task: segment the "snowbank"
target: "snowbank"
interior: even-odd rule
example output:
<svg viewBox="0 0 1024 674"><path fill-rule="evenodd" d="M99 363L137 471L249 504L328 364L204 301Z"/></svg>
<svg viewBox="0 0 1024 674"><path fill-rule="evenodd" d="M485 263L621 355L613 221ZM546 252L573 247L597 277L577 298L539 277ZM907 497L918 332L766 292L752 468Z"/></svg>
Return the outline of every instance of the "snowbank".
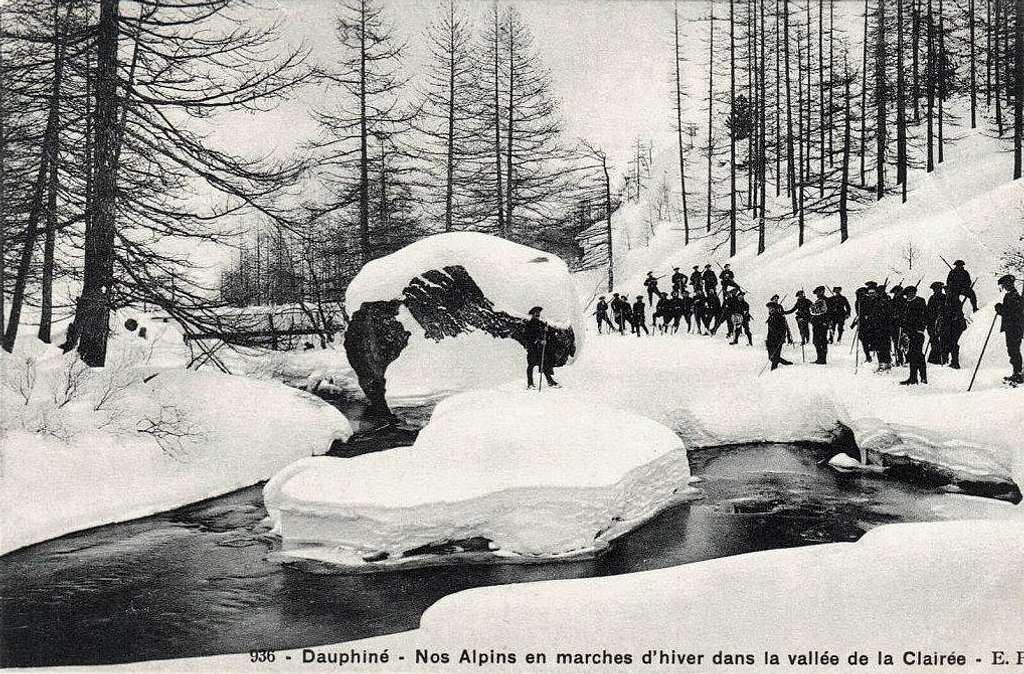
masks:
<svg viewBox="0 0 1024 674"><path fill-rule="evenodd" d="M353 433L344 415L315 397L281 385L204 371L161 370L126 355L137 344L114 339L107 368L93 370L83 367L73 353L65 356L53 349L2 355L3 379L2 473L0 477L1 553L84 528L140 517L226 493L259 482L297 458L327 451L335 439L345 440Z"/></svg>
<svg viewBox="0 0 1024 674"><path fill-rule="evenodd" d="M542 392L479 391L455 396L441 403L413 446L348 459L314 458L296 462L274 477L264 488L265 504L278 525L288 554L357 566L386 559L393 563L416 549L483 538L494 555L507 558L585 556L605 548L608 542L642 523L667 506L693 496L685 448L675 433L655 422L611 408L578 401L560 390Z"/></svg>
<svg viewBox="0 0 1024 674"><path fill-rule="evenodd" d="M451 392L483 387L522 376L525 365L522 329L531 307L542 306L544 320L557 329L558 338L549 340L550 354L559 366L580 353L585 330L575 290L565 262L551 254L491 236L467 231L430 236L364 266L346 290L346 306L352 320L344 340L348 357L372 403L377 404L386 380L386 398L389 403L409 403L437 398Z"/></svg>

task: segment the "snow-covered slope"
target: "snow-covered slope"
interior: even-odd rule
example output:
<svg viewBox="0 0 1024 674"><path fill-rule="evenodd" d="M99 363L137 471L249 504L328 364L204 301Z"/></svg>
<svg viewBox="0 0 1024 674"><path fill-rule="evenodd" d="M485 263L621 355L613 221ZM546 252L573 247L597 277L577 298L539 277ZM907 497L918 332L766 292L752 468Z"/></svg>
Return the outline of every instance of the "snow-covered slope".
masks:
<svg viewBox="0 0 1024 674"><path fill-rule="evenodd" d="M16 350L14 355L0 354L3 371L3 427L0 431L0 553L84 528L140 517L222 494L259 482L297 458L328 451L334 439L346 440L353 432L346 418L337 410L309 394L278 384L216 373L154 368L144 360L131 360L129 348L143 343L113 340L106 369L86 369L73 354L61 355L57 349Z"/></svg>
<svg viewBox="0 0 1024 674"><path fill-rule="evenodd" d="M372 561L387 565L402 561L412 550L480 538L487 540L494 555L512 559L590 555L671 504L693 497L685 448L674 432L650 420L604 406L582 403L562 390L538 392L480 391L453 396L440 404L413 446L346 459L314 458L298 461L277 474L264 488L265 502L280 529L286 553L357 567Z"/></svg>

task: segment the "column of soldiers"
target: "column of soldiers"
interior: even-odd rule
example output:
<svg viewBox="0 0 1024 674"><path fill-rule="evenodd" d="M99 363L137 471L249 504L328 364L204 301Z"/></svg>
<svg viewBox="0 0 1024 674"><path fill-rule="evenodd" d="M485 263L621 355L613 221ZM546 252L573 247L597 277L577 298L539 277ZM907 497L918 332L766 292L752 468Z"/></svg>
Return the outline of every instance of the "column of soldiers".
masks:
<svg viewBox="0 0 1024 674"><path fill-rule="evenodd" d="M671 292L663 292L657 283L662 279L649 271L643 283L646 294L646 305L643 294L639 295L631 302L626 294L614 293L610 303L605 296L599 297L594 313L599 334L603 334L605 326L611 332L626 333L627 329L636 336L653 334L647 327L647 309L651 308L651 328L656 332L665 334L678 332L682 321L686 322L686 331L704 335L715 335L723 323L727 325L727 336L732 337L734 345L743 333L747 336L748 344L752 344L749 306L729 264L724 265L717 275L709 263L701 271L699 266L694 266L691 274L687 275L675 267L670 279ZM719 286L723 294L719 298Z"/></svg>

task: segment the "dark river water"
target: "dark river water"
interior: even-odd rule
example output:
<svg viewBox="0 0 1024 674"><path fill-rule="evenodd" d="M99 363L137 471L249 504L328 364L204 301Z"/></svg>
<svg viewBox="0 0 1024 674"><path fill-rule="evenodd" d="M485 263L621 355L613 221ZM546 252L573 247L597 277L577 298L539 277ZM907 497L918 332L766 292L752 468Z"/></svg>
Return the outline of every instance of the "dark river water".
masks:
<svg viewBox="0 0 1024 674"><path fill-rule="evenodd" d="M110 663L318 645L414 629L425 609L445 595L477 586L628 573L766 549L857 539L874 524L930 518L928 510L914 505L927 491L894 481L840 474L821 464L823 448L785 445L749 445L691 452L691 472L702 477L705 500L671 509L622 539L601 559L558 564L435 567L367 575L312 575L266 560L278 542L266 532L260 485L163 514L70 535L0 556L1 666ZM411 443L416 430L407 428L373 435L359 434L334 454L351 455ZM421 425L427 415L423 409L403 412L411 426ZM350 405L339 405L356 420L360 411Z"/></svg>

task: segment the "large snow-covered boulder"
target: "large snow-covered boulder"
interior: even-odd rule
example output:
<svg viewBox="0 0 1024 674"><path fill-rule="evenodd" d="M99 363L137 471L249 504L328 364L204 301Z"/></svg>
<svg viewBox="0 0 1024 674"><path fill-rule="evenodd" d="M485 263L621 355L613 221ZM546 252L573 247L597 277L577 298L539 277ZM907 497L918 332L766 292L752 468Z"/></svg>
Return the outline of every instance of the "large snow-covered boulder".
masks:
<svg viewBox="0 0 1024 674"><path fill-rule="evenodd" d="M437 559L437 554L474 550L488 560L517 560L590 556L606 548L611 540L636 527L670 505L694 497L684 444L670 429L648 419L611 408L575 400L563 391L530 392L489 390L457 395L441 403L413 446L346 459L323 458L299 460L276 475L264 488L264 501L283 539L284 554L355 567L385 567Z"/></svg>
<svg viewBox="0 0 1024 674"><path fill-rule="evenodd" d="M346 354L371 404L371 413L388 414L388 402L431 399L446 393L490 386L522 375L525 368L524 328L530 307L543 306L543 319L555 329L546 355L556 367L566 364L580 351L584 328L577 297L565 262L551 254L485 234L462 232L433 235L365 265L346 290L346 307L351 318L345 337Z"/></svg>

